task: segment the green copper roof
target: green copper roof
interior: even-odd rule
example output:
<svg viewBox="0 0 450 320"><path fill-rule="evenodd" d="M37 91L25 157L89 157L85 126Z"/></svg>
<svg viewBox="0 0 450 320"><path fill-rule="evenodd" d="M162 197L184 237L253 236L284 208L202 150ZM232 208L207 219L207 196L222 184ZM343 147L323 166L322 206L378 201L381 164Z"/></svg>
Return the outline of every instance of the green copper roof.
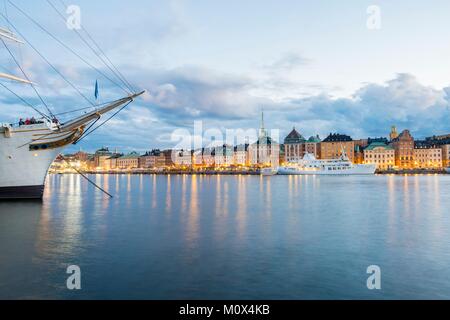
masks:
<svg viewBox="0 0 450 320"><path fill-rule="evenodd" d="M320 137L318 136L311 136L308 140L308 142L313 143L320 143L321 141Z"/></svg>
<svg viewBox="0 0 450 320"><path fill-rule="evenodd" d="M381 148L379 147L389 150L394 150L391 146L384 144L386 143L378 142L373 142L368 147L367 146L365 150L374 150L376 148Z"/></svg>
<svg viewBox="0 0 450 320"><path fill-rule="evenodd" d="M140 156L137 152L133 152L127 155L123 155L125 156L120 157L120 159L132 159L139 158Z"/></svg>

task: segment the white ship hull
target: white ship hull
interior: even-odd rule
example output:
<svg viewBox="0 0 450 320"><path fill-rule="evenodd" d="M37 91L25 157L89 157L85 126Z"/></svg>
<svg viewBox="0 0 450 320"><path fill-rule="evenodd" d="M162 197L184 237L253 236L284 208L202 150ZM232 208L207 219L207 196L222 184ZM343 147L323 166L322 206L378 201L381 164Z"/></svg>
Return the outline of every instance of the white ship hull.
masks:
<svg viewBox="0 0 450 320"><path fill-rule="evenodd" d="M328 175L332 176L345 175L374 175L377 168L375 164L354 164L344 155L339 159L318 160L312 154L307 154L304 158L297 163L293 163L283 166L278 169L278 174L283 175Z"/></svg>
<svg viewBox="0 0 450 320"><path fill-rule="evenodd" d="M65 147L79 140L83 135L86 126L94 121L98 121L102 115L121 106L125 106L146 91L142 91L104 105L100 108L62 124L57 124L47 121L37 124L14 127L7 125L0 125L0 199L42 199L47 173L52 163Z"/></svg>
<svg viewBox="0 0 450 320"><path fill-rule="evenodd" d="M40 199L43 195L45 182L48 170L51 164L60 153L64 147L74 142L82 133L82 129L77 129L64 132L58 132L49 124L43 123L39 124L19 127L15 128L7 127L0 127L0 199Z"/></svg>
<svg viewBox="0 0 450 320"><path fill-rule="evenodd" d="M350 169L340 170L323 170L319 169L315 170L308 170L290 167L280 167L278 171L278 175L330 175L334 176L339 175L374 175L376 171L376 167L371 165L356 165Z"/></svg>

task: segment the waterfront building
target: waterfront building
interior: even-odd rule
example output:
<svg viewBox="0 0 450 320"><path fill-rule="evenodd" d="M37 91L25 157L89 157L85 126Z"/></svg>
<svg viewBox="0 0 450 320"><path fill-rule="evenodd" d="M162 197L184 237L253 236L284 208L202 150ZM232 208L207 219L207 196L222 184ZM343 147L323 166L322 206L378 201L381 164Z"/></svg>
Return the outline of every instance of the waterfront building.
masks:
<svg viewBox="0 0 450 320"><path fill-rule="evenodd" d="M312 154L317 158L319 158L320 146L321 140L318 134L315 136L311 136L305 143L305 153Z"/></svg>
<svg viewBox="0 0 450 320"><path fill-rule="evenodd" d="M163 153L165 165L167 167L173 167L174 165L174 157L173 155L174 151L172 150L165 150L161 152Z"/></svg>
<svg viewBox="0 0 450 320"><path fill-rule="evenodd" d="M146 153L142 156L139 159L139 168L147 169L156 168L161 168L165 166L165 156L160 150L156 149Z"/></svg>
<svg viewBox="0 0 450 320"><path fill-rule="evenodd" d="M88 158L88 153L81 151L79 151L73 155L75 159L81 162L86 162Z"/></svg>
<svg viewBox="0 0 450 320"><path fill-rule="evenodd" d="M198 167L202 167L205 165L203 159L203 154L205 149L203 147L202 149L198 149L193 152L192 161L193 166Z"/></svg>
<svg viewBox="0 0 450 320"><path fill-rule="evenodd" d="M192 152L189 150L180 150L178 151L174 151L173 155L174 157L173 161L176 166L186 167L187 166L192 166Z"/></svg>
<svg viewBox="0 0 450 320"><path fill-rule="evenodd" d="M214 167L216 158L215 155L215 148L207 148L203 149L203 164L207 167Z"/></svg>
<svg viewBox="0 0 450 320"><path fill-rule="evenodd" d="M449 166L450 168L450 142L449 144L441 145L442 154L443 162L443 166L448 168Z"/></svg>
<svg viewBox="0 0 450 320"><path fill-rule="evenodd" d="M279 158L279 163L281 164L285 164L286 162L285 152L285 148L284 144L280 144L279 147L280 145Z"/></svg>
<svg viewBox="0 0 450 320"><path fill-rule="evenodd" d="M89 154L87 159L85 163L86 165L86 169L89 170L96 170L95 162L95 158L94 155L90 154Z"/></svg>
<svg viewBox="0 0 450 320"><path fill-rule="evenodd" d="M339 134L331 134L320 143L320 149L319 153L321 159L338 159L345 153L351 162L354 163L355 161L355 143L351 137L347 135Z"/></svg>
<svg viewBox="0 0 450 320"><path fill-rule="evenodd" d="M258 140L254 143L250 145L249 149L250 161L251 165L258 166L265 166L278 167L280 160L280 144L275 141L270 137L265 129L264 124L264 114L263 112L262 117L261 127Z"/></svg>
<svg viewBox="0 0 450 320"><path fill-rule="evenodd" d="M118 168L117 160L124 155L122 154L116 153L112 155L112 156L105 160L103 170L113 170Z"/></svg>
<svg viewBox="0 0 450 320"><path fill-rule="evenodd" d="M358 140L354 140L355 147L354 152L354 163L357 164L363 164L364 162L364 150L369 144L368 139L360 139Z"/></svg>
<svg viewBox="0 0 450 320"><path fill-rule="evenodd" d="M411 169L415 167L414 158L414 139L411 134L409 130L404 130L398 137L392 140L390 145L395 149L395 160L397 168L406 169Z"/></svg>
<svg viewBox="0 0 450 320"><path fill-rule="evenodd" d="M445 167L450 167L450 134L446 134L448 135L442 135L426 138L426 141L440 147L442 151L442 155L443 165Z"/></svg>
<svg viewBox="0 0 450 320"><path fill-rule="evenodd" d="M249 166L250 162L249 161L249 144L244 144L246 145L240 145L235 147L234 150L233 160L233 164L237 166Z"/></svg>
<svg viewBox="0 0 450 320"><path fill-rule="evenodd" d="M110 158L112 155L112 154L107 147L102 147L102 148L96 151L94 155L94 168L97 169L102 169L105 167L105 163L109 157Z"/></svg>
<svg viewBox="0 0 450 320"><path fill-rule="evenodd" d="M442 154L442 150L440 146L434 144L427 141L415 141L414 158L416 168L425 169L437 169L442 168L443 164Z"/></svg>
<svg viewBox="0 0 450 320"><path fill-rule="evenodd" d="M376 138L370 138L370 137L366 139L355 140L355 163L358 164L364 164L365 162L365 156L364 152L367 147L372 144L378 144L385 145L389 144L389 140L388 139L384 137Z"/></svg>
<svg viewBox="0 0 450 320"><path fill-rule="evenodd" d="M233 163L233 159L234 149L232 146L224 145L223 146L217 147L215 149L215 166L218 167L228 167L232 165Z"/></svg>
<svg viewBox="0 0 450 320"><path fill-rule="evenodd" d="M259 138L256 143L250 145L250 161L251 165L260 166L270 166L275 167L279 165L280 157L280 145L276 142L270 137Z"/></svg>
<svg viewBox="0 0 450 320"><path fill-rule="evenodd" d="M131 152L130 154L124 155L117 158L117 168L120 169L135 169L139 167L139 161L140 155L136 152Z"/></svg>
<svg viewBox="0 0 450 320"><path fill-rule="evenodd" d="M286 162L298 162L303 159L306 151L306 139L294 128L284 140L284 144L285 158Z"/></svg>
<svg viewBox="0 0 450 320"><path fill-rule="evenodd" d="M357 164L363 164L364 162L364 148L363 148L359 145L355 145L354 156L354 163Z"/></svg>
<svg viewBox="0 0 450 320"><path fill-rule="evenodd" d="M395 151L393 147L386 144L382 142L373 142L363 150L364 155L364 164L375 164L377 167L377 169L384 170L392 169L395 165Z"/></svg>

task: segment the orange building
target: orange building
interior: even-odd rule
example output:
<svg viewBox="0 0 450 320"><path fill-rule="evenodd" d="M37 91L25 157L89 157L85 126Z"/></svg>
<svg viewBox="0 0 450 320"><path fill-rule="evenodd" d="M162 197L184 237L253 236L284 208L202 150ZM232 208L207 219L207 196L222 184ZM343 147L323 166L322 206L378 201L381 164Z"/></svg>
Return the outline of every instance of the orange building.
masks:
<svg viewBox="0 0 450 320"><path fill-rule="evenodd" d="M330 134L327 138L320 143L320 159L338 159L345 153L351 162L355 163L355 143L350 136L339 134Z"/></svg>
<svg viewBox="0 0 450 320"><path fill-rule="evenodd" d="M415 167L414 158L414 146L415 148L414 139L408 130L404 130L399 136L391 141L391 145L395 151L395 165L400 168L405 169L411 169Z"/></svg>

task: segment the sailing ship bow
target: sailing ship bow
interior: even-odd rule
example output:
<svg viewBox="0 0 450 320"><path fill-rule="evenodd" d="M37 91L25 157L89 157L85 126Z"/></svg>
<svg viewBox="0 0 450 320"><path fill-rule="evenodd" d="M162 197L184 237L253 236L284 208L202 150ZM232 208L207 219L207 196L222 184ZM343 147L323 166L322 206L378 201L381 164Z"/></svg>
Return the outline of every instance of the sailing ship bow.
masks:
<svg viewBox="0 0 450 320"><path fill-rule="evenodd" d="M100 118L104 114L119 107L127 104L133 102L136 97L140 96L146 92L144 91L138 93L130 95L127 97L117 100L86 114L72 120L61 125L60 128L61 131L70 131L81 127L87 124Z"/></svg>

